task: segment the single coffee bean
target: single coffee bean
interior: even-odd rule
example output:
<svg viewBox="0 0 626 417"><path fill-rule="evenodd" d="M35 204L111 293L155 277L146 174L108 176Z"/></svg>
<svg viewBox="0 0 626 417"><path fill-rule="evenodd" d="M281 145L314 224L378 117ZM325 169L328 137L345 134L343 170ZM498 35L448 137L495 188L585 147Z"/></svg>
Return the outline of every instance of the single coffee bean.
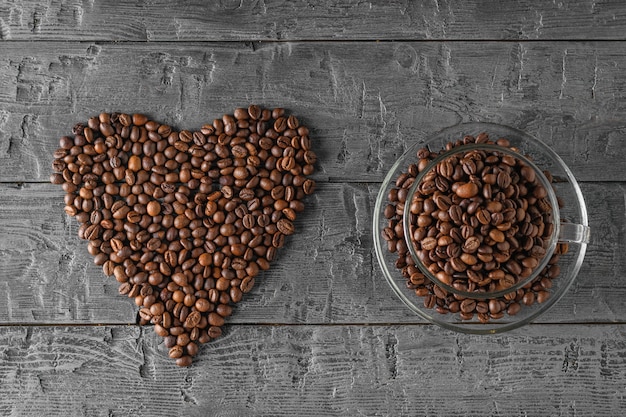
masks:
<svg viewBox="0 0 626 417"><path fill-rule="evenodd" d="M479 222L481 224L485 225L490 224L491 220L491 214L485 209L478 209L476 213L476 218Z"/></svg>
<svg viewBox="0 0 626 417"><path fill-rule="evenodd" d="M282 234L286 235L290 235L294 233L295 229L293 223L289 220L285 218L280 220L279 220L277 224L278 229Z"/></svg>
<svg viewBox="0 0 626 417"><path fill-rule="evenodd" d="M475 236L470 236L465 242L463 245L463 251L467 253L473 253L477 251L479 249L480 245L480 240Z"/></svg>
<svg viewBox="0 0 626 417"><path fill-rule="evenodd" d="M198 311L192 311L187 317L185 321L184 326L189 329L196 327L199 323L201 319L201 313ZM195 305L195 301L194 299L194 303Z"/></svg>
<svg viewBox="0 0 626 417"><path fill-rule="evenodd" d="M169 357L173 359L177 359L182 357L183 355L183 349L181 346L175 345L169 351Z"/></svg>
<svg viewBox="0 0 626 417"><path fill-rule="evenodd" d="M476 301L472 299L466 299L461 302L460 308L461 312L466 313L470 313L474 311L476 307Z"/></svg>
<svg viewBox="0 0 626 417"><path fill-rule="evenodd" d="M477 195L479 190L478 186L474 183L469 182L471 183L465 183L460 185L455 191L456 195L462 198L469 198L473 197Z"/></svg>
<svg viewBox="0 0 626 417"><path fill-rule="evenodd" d="M109 276L113 275L114 271L115 265L112 261L108 260L103 265L103 273L108 276Z"/></svg>
<svg viewBox="0 0 626 417"><path fill-rule="evenodd" d="M541 304L548 300L549 296L549 292L544 290L537 292L537 294L536 299L537 303Z"/></svg>
<svg viewBox="0 0 626 417"><path fill-rule="evenodd" d="M505 241L505 237L504 233L497 229L491 229L489 232L489 237L495 241L496 242L500 243Z"/></svg>
<svg viewBox="0 0 626 417"><path fill-rule="evenodd" d="M310 179L308 179L303 183L302 188L303 192L308 195L312 194L314 191L316 187L316 182Z"/></svg>
<svg viewBox="0 0 626 417"><path fill-rule="evenodd" d="M161 204L157 201L150 201L147 205L147 214L154 217L154 216L158 216L161 212Z"/></svg>

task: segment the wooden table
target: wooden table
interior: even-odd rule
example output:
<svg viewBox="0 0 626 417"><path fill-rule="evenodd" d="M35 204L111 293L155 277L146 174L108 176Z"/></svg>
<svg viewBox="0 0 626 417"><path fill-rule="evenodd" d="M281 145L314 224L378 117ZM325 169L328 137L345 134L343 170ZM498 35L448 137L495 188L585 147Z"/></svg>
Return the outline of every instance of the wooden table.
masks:
<svg viewBox="0 0 626 417"><path fill-rule="evenodd" d="M616 1L511 2L473 1L378 2L232 1L84 1L0 0L0 416L462 416L618 416L626 410L626 139L626 6ZM48 183L53 152L73 125L103 111L141 112L176 127L195 129L228 111L253 103L285 107L310 126L319 160L315 177L319 186L278 260L237 307L221 338L203 346L192 367L177 368L150 326L137 326L137 307L117 292L117 283L94 265L77 233L77 222L63 214L63 190ZM426 323L401 305L384 280L374 254L372 232L373 203L382 180L396 158L413 142L448 125L479 120L516 126L544 140L564 159L580 182L589 210L593 238L577 281L561 301L534 324L502 335L476 336L454 333Z"/></svg>

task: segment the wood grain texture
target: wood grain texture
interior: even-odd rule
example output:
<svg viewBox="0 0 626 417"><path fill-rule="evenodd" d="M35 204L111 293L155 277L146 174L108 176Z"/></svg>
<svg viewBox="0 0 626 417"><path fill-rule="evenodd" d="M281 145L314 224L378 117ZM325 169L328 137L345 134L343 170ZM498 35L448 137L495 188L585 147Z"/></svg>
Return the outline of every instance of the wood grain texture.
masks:
<svg viewBox="0 0 626 417"><path fill-rule="evenodd" d="M135 307L127 300L119 296L114 280L106 280L100 268L95 267L88 257L86 242L79 242L77 236L78 223L62 214L63 207L63 195L58 188L39 185L28 185L0 184L0 323L135 323Z"/></svg>
<svg viewBox="0 0 626 417"><path fill-rule="evenodd" d="M619 416L626 410L626 255L626 120L626 3L618 1L414 1L192 0L0 0L0 416L240 416ZM135 303L117 294L117 283L92 263L84 242L76 238L77 223L64 214L62 189L47 183L54 149L74 124L102 111L141 112L178 128L193 128L249 103L286 107L311 127L318 162L318 189L271 270L263 274L224 327L224 337L202 347L191 368L177 368L150 326L137 327ZM372 247L372 213L380 182L397 157L413 142L461 121L491 121L516 126L546 141L566 162L581 182L593 235L578 279L562 300L534 324L502 335L476 336L453 333L426 323L403 307L384 280Z"/></svg>
<svg viewBox="0 0 626 417"><path fill-rule="evenodd" d="M236 308L230 323L383 323L424 322L400 304L384 280L373 250L372 229L372 214L378 186L374 184L353 184L321 183L316 193L307 200L307 211L296 220L297 233L290 237L270 271L262 274L255 287ZM77 223L62 212L63 193L60 187L49 184L26 184L20 187L0 184L0 286L0 323L127 323L135 321L136 309L131 301L117 294L117 282L111 277L105 278L100 267L94 266L86 249L86 242L76 238ZM626 187L620 183L584 183L582 189L587 201L593 237L576 283L561 301L538 321L546 323L626 322L623 300L626 296L626 259L623 255L626 251Z"/></svg>
<svg viewBox="0 0 626 417"><path fill-rule="evenodd" d="M458 2L448 0L418 1L397 0L364 2L351 0L318 2L271 0L169 1L165 0L143 1L57 1L29 0L17 2L5 0L0 3L0 40L107 40L122 41L200 40L205 41L238 40L336 40L461 39L626 39L626 6L618 1L577 0L564 2L548 2L537 0L514 2L494 7L494 2L487 0L474 0Z"/></svg>
<svg viewBox="0 0 626 417"><path fill-rule="evenodd" d="M617 416L626 408L626 328L622 325L586 326L531 325L523 331L503 336L475 336L459 335L431 326L406 325L392 326L233 326L223 337L203 346L193 367L178 369L166 355L160 341L150 330L134 327L0 327L0 414L7 416L201 416L414 416L418 415L439 416L571 416L576 415Z"/></svg>
<svg viewBox="0 0 626 417"><path fill-rule="evenodd" d="M46 181L59 137L69 133L73 125L103 111L141 112L179 128L197 129L203 124L248 103L286 107L312 129L312 137L319 159L317 179L344 182L379 182L407 146L441 129L465 121L491 121L518 127L542 139L562 157L580 181L625 181L626 139L626 79L622 73L626 63L626 43L502 43L424 43L404 42L384 43L316 42L249 45L242 43L114 43L98 44L42 42L31 44L11 42L0 45L0 182Z"/></svg>

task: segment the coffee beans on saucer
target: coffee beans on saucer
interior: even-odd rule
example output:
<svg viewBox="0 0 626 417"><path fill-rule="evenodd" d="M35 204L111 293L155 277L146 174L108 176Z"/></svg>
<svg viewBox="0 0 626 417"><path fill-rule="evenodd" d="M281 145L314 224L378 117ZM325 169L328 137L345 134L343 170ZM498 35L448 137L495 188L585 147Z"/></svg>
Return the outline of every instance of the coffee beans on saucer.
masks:
<svg viewBox="0 0 626 417"><path fill-rule="evenodd" d="M522 307L544 302L548 299L552 281L560 272L558 264L559 256L567 252L567 244L559 243L547 263L543 262L553 238L554 227L553 216L555 209L548 198L548 191L533 168L507 151L513 149L507 139L491 140L485 132L475 137L467 136L436 153L424 148L417 152L416 161L396 178L395 187L390 190L384 213L387 223L382 235L390 252L397 254L396 266L405 278L407 287L423 298L424 306L442 314L458 313L463 320L477 319L482 322L503 318L505 314L517 315ZM409 190L420 173L430 166L430 162L445 152L455 149L461 150L437 162L435 166L423 175L413 195L409 197ZM474 143L496 145L488 150L460 146ZM403 221L406 206L409 223L409 236L405 236ZM417 266L417 261L426 269L432 280ZM544 172L546 179L551 180L550 172ZM546 266L537 271L542 262Z"/></svg>

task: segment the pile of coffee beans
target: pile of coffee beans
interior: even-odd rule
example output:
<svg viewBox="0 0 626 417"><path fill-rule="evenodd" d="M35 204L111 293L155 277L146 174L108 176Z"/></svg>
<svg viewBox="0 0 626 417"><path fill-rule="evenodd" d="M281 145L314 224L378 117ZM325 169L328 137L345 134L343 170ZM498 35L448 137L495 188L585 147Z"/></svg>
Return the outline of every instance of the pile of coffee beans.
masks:
<svg viewBox="0 0 626 417"><path fill-rule="evenodd" d="M493 145L518 152L505 137L492 141L486 132L447 144L439 153L423 148L417 151L417 160L396 178L395 187L390 190L384 215L388 222L382 233L390 252L397 254L396 266L406 279L406 286L423 299L423 305L442 314L458 313L463 320L477 319L484 323L510 315L518 314L523 305L546 302L553 281L560 273L558 262L561 255L568 251L567 244L559 243L548 263L536 277L517 289L507 293L507 289L528 279L544 258L554 229L553 208L547 197L548 193L531 167L507 153L494 150L472 149L462 150L439 162L423 176L410 201L408 195L417 175L428 167L431 161L444 152L472 143ZM420 263L426 267L435 280L428 279L417 266L409 250L408 244L412 245ZM407 203L411 236L405 238L403 226L404 211ZM497 292L505 295L491 298L483 294ZM551 183L552 176L547 171L543 173Z"/></svg>
<svg viewBox="0 0 626 417"><path fill-rule="evenodd" d="M65 212L79 222L78 236L89 241L88 251L107 276L114 276L119 283L119 293L134 299L139 309L140 324L152 323L157 334L163 337L170 356L181 366L189 366L200 345L220 336L226 318L232 314L234 304L252 289L260 272L269 269L286 237L295 232L294 220L305 208L303 198L315 190L315 181L308 178L314 171L316 156L311 147L309 129L282 108L266 109L253 105L246 108L238 108L196 131L179 131L139 114L103 113L75 126L71 136L62 136L59 149L54 153L52 183L61 185L65 193Z"/></svg>

